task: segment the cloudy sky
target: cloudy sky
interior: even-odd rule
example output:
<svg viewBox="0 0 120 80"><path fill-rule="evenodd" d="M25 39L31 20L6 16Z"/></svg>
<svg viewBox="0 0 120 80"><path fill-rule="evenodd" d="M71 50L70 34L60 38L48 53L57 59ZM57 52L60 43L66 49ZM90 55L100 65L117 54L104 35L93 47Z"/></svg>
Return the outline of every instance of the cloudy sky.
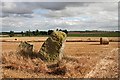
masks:
<svg viewBox="0 0 120 80"><path fill-rule="evenodd" d="M77 30L83 31L84 30L102 30L113 31L118 30L118 3L116 2L2 2L1 4L0 2L0 7L2 10L0 14L0 19L2 19L2 23L1 21L0 24L2 24L2 31L8 31L12 30L17 31L36 30L37 29L41 30L58 29Z"/></svg>

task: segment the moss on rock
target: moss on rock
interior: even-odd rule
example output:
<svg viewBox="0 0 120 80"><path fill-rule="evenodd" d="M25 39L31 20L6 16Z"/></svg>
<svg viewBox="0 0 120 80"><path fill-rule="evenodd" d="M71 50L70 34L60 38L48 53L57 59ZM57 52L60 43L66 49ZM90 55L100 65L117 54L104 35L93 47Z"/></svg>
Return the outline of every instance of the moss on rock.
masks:
<svg viewBox="0 0 120 80"><path fill-rule="evenodd" d="M33 45L30 44L26 42L21 42L19 45L17 50L20 55L22 55L27 56L32 54L33 52Z"/></svg>
<svg viewBox="0 0 120 80"><path fill-rule="evenodd" d="M44 55L44 57L47 61L51 61L60 60L61 57L59 56L63 56L60 54L62 54L61 49L65 40L67 36L66 33L65 33L61 31L53 31L50 35L48 39L44 42L39 52L43 57Z"/></svg>

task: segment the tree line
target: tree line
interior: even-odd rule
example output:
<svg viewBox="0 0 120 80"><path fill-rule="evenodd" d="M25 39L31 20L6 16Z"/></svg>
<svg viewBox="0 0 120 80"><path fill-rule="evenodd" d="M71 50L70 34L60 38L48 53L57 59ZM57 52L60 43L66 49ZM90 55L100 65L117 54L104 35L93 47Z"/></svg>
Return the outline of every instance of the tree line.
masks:
<svg viewBox="0 0 120 80"><path fill-rule="evenodd" d="M18 32L11 31L7 33L5 34L7 34L11 37L20 35L21 36L36 36L45 35L43 36L48 35L50 35L53 31L54 30L43 31L39 31L38 29L34 31L29 31L31 30L27 31L23 32L24 31ZM55 30L58 31L62 31L66 33L67 35L68 33L68 31L67 30L57 29Z"/></svg>

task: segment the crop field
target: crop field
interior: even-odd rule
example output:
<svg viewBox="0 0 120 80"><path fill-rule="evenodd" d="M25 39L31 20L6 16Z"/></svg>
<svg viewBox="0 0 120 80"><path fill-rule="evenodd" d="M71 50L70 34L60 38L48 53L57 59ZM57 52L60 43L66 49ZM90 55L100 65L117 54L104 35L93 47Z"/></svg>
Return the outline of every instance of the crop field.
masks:
<svg viewBox="0 0 120 80"><path fill-rule="evenodd" d="M119 32L85 32L83 33L74 34L72 33L68 34L68 36L75 37L118 37L120 34Z"/></svg>
<svg viewBox="0 0 120 80"><path fill-rule="evenodd" d="M28 43L33 44L34 48L34 54L37 54L39 51L43 43L47 38L48 37L3 37L5 38L1 38L0 41L2 49L2 65L1 63L2 69L2 73L3 73L2 77L5 78L118 78L118 71L119 73L118 66L118 59L119 41L118 37L109 37L110 42L109 43L108 45L100 45L99 38L100 37L68 37L65 43L65 46L63 52L64 52L64 56L62 61L60 62L59 63L60 66L55 67L55 66L45 62L37 58L33 57L25 58L16 54L18 46L20 43L20 41L28 41Z"/></svg>

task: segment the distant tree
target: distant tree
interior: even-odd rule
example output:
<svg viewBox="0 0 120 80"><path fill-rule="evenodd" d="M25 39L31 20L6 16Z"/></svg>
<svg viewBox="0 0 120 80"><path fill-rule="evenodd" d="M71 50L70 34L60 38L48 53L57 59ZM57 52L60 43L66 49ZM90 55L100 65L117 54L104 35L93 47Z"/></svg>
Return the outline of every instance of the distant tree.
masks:
<svg viewBox="0 0 120 80"><path fill-rule="evenodd" d="M26 31L25 34L25 36L29 36L28 32L29 33L30 32Z"/></svg>
<svg viewBox="0 0 120 80"><path fill-rule="evenodd" d="M56 30L57 31L59 31L58 27Z"/></svg>
<svg viewBox="0 0 120 80"><path fill-rule="evenodd" d="M21 35L24 36L24 32L22 31L21 30Z"/></svg>
<svg viewBox="0 0 120 80"><path fill-rule="evenodd" d="M39 32L38 28L35 32L36 37L38 34L39 36Z"/></svg>
<svg viewBox="0 0 120 80"><path fill-rule="evenodd" d="M90 32L90 30L85 30L85 32Z"/></svg>
<svg viewBox="0 0 120 80"><path fill-rule="evenodd" d="M61 29L58 31L63 31Z"/></svg>
<svg viewBox="0 0 120 80"><path fill-rule="evenodd" d="M10 37L13 37L14 35L14 31L10 31L9 34Z"/></svg>
<svg viewBox="0 0 120 80"><path fill-rule="evenodd" d="M27 36L31 36L32 34L33 33L29 30L30 31L26 31L25 34Z"/></svg>
<svg viewBox="0 0 120 80"><path fill-rule="evenodd" d="M64 31L67 35L68 33L68 31L67 30L63 30L63 33Z"/></svg>
<svg viewBox="0 0 120 80"><path fill-rule="evenodd" d="M40 34L38 29L35 31L30 32L33 34L31 35L38 36Z"/></svg>
<svg viewBox="0 0 120 80"><path fill-rule="evenodd" d="M54 30L48 30L48 35L50 35L53 31Z"/></svg>
<svg viewBox="0 0 120 80"><path fill-rule="evenodd" d="M32 33L29 29L28 33L30 37L32 34Z"/></svg>
<svg viewBox="0 0 120 80"><path fill-rule="evenodd" d="M47 35L47 32L45 31L40 31L40 34L43 35Z"/></svg>
<svg viewBox="0 0 120 80"><path fill-rule="evenodd" d="M32 33L35 37L36 36L35 31L32 31Z"/></svg>

